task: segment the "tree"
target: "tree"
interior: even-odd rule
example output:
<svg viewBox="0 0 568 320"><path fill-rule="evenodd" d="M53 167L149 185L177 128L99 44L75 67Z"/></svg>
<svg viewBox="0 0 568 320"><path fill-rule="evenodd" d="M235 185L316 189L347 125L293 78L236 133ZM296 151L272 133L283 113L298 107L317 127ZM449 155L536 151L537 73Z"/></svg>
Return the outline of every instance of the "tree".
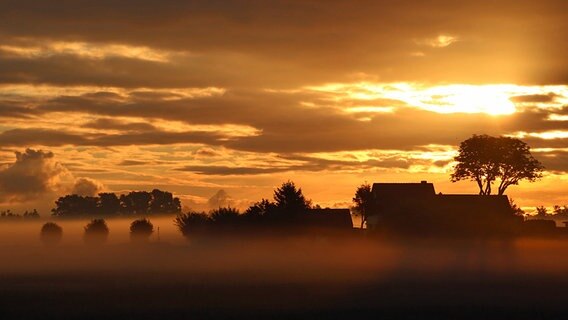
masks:
<svg viewBox="0 0 568 320"><path fill-rule="evenodd" d="M63 232L61 227L55 223L51 222L46 222L42 227L40 233L40 238L42 242L46 245L55 245L60 242Z"/></svg>
<svg viewBox="0 0 568 320"><path fill-rule="evenodd" d="M104 219L92 219L84 228L84 239L87 244L101 244L106 242L109 233L109 229Z"/></svg>
<svg viewBox="0 0 568 320"><path fill-rule="evenodd" d="M116 215L120 212L121 208L121 204L119 199L115 193L99 193L99 213L103 215Z"/></svg>
<svg viewBox="0 0 568 320"><path fill-rule="evenodd" d="M120 195L120 200L122 208L125 214L131 214L135 215L140 214L145 214L149 213L150 209L150 203L152 199L152 194L148 192L144 191L132 191L125 195Z"/></svg>
<svg viewBox="0 0 568 320"><path fill-rule="evenodd" d="M561 206L559 205L554 205L553 207L553 211L556 218L560 218L564 219L568 218L568 205Z"/></svg>
<svg viewBox="0 0 568 320"><path fill-rule="evenodd" d="M279 214L289 217L300 215L306 212L311 206L311 201L307 200L304 196L302 192L301 188L296 188L295 184L291 181L287 181L274 191L274 197L275 205L279 212Z"/></svg>
<svg viewBox="0 0 568 320"><path fill-rule="evenodd" d="M548 217L548 210L547 208L543 206L538 206L540 207L536 207L536 209L537 215L536 213L535 217L540 218L544 218Z"/></svg>
<svg viewBox="0 0 568 320"><path fill-rule="evenodd" d="M21 217L28 219L36 219L40 218L40 216L37 210L35 209L34 208L31 212L26 210L23 214L23 216Z"/></svg>
<svg viewBox="0 0 568 320"><path fill-rule="evenodd" d="M353 208L356 214L361 216L361 228L363 228L368 216L372 214L374 205L374 200L372 192L371 187L368 183L364 183L357 188L354 198L352 200L354 204Z"/></svg>
<svg viewBox="0 0 568 320"><path fill-rule="evenodd" d="M525 212L522 208L518 206L512 198L509 199L509 204L511 208L512 213L517 216L524 217L525 213Z"/></svg>
<svg viewBox="0 0 568 320"><path fill-rule="evenodd" d="M479 188L479 195L490 195L492 191L493 182L499 181L498 190L498 195L503 195L508 187L512 185L516 185L522 180L527 180L533 182L541 178L544 168L540 162L534 158L530 152L530 147L525 143L519 139L507 137L494 137L486 135L474 135L470 138L460 143L459 154L454 158L457 163L451 176L451 181L456 182L462 180L468 180L475 181Z"/></svg>
<svg viewBox="0 0 568 320"><path fill-rule="evenodd" d="M220 208L212 210L210 213L211 220L214 225L221 226L229 226L239 224L241 216L239 210L235 208L227 207L220 207Z"/></svg>
<svg viewBox="0 0 568 320"><path fill-rule="evenodd" d="M68 195L61 197L55 202L56 206L52 211L52 214L56 216L67 216L88 215L92 215L96 213L98 209L98 197L85 197L74 194L72 195Z"/></svg>
<svg viewBox="0 0 568 320"><path fill-rule="evenodd" d="M181 203L178 197L174 198L172 193L166 191L162 191L158 189L154 189L151 193L152 198L151 199L149 212L154 213L179 213L181 210Z"/></svg>
<svg viewBox="0 0 568 320"><path fill-rule="evenodd" d="M147 241L154 231L154 227L152 223L147 218L138 219L133 221L130 226L130 235L132 240L137 241Z"/></svg>
<svg viewBox="0 0 568 320"><path fill-rule="evenodd" d="M202 212L189 211L191 212L178 214L174 220L175 225L186 238L194 234L204 231L211 221L208 215Z"/></svg>
<svg viewBox="0 0 568 320"><path fill-rule="evenodd" d="M277 206L272 202L266 199L262 199L261 201L257 202L252 205L243 213L243 216L247 222L266 222L267 218L274 215L275 210Z"/></svg>

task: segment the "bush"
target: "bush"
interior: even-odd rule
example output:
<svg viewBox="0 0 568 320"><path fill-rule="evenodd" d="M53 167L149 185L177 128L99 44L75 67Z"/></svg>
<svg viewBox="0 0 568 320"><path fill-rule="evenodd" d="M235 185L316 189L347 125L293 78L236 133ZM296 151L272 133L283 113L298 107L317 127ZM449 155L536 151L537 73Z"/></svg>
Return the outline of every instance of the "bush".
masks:
<svg viewBox="0 0 568 320"><path fill-rule="evenodd" d="M104 219L92 219L84 228L85 232L84 237L85 242L89 244L101 244L106 242L109 233L109 229Z"/></svg>
<svg viewBox="0 0 568 320"><path fill-rule="evenodd" d="M130 235L132 240L139 241L147 241L152 234L154 230L153 224L151 223L149 219L144 218L138 219L133 221L130 226Z"/></svg>
<svg viewBox="0 0 568 320"><path fill-rule="evenodd" d="M212 222L215 226L233 226L238 224L241 220L241 216L239 210L234 208L229 207L225 208L221 207L211 211L210 214Z"/></svg>
<svg viewBox="0 0 568 320"><path fill-rule="evenodd" d="M54 245L58 244L61 240L63 232L61 227L55 223L51 222L46 222L42 227L40 233L40 238L43 243L47 245Z"/></svg>
<svg viewBox="0 0 568 320"><path fill-rule="evenodd" d="M183 236L188 237L193 234L199 233L204 231L210 222L210 219L205 213L193 212L179 214L174 220L174 223L178 228L183 235Z"/></svg>

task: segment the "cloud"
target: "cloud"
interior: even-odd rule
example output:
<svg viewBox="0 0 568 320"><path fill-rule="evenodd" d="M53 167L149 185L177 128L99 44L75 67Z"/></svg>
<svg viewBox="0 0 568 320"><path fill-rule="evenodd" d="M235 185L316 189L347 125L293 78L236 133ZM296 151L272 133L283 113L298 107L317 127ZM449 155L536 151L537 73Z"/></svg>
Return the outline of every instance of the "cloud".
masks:
<svg viewBox="0 0 568 320"><path fill-rule="evenodd" d="M103 191L104 189L102 183L93 179L82 177L84 178L78 178L76 179L71 191L71 194L76 194L82 196L94 196Z"/></svg>
<svg viewBox="0 0 568 320"><path fill-rule="evenodd" d="M132 160L124 160L118 163L119 166L133 166L146 165L151 163L146 161Z"/></svg>
<svg viewBox="0 0 568 320"><path fill-rule="evenodd" d="M541 152L532 152L533 156L540 161L544 166L546 170L560 174L568 174L568 151L560 149L562 150L553 150Z"/></svg>
<svg viewBox="0 0 568 320"><path fill-rule="evenodd" d="M78 132L64 132L59 130L43 129L12 129L0 133L0 144L7 146L35 145L50 146L63 146L67 145L84 146L101 146L99 147L115 146L144 145L190 143L218 145L229 138L225 135L213 132L167 132L158 130L151 132L140 132L112 134L86 134Z"/></svg>
<svg viewBox="0 0 568 320"><path fill-rule="evenodd" d="M40 55L45 60L53 59L43 66L15 61L13 49L10 56L13 67L8 63L0 64L11 82L21 70L19 81L63 83L79 82L90 83L112 82L126 86L154 83L157 87L160 81L183 83L209 82L231 84L248 83L290 86L294 85L325 82L332 77L344 78L355 72L375 74L388 81L399 81L510 82L518 80L537 82L565 82L568 74L564 56L566 49L562 32L566 27L566 3L562 0L544 0L539 2L506 0L486 6L472 0L457 3L449 0L438 1L434 4L420 0L396 2L373 1L369 0L355 3L288 1L277 2L228 0L224 1L167 1L159 6L150 1L125 0L118 4L114 1L102 0L86 7L82 2L67 2L46 6L38 2L7 0L0 3L0 28L4 46L15 48L29 46L29 42L42 43L51 56ZM460 40L443 49L431 48L419 60L406 54L421 48L412 39L432 39L431 43L441 47L451 42L451 35L459 35ZM94 52L105 57L106 68L86 62L85 52ZM189 53L182 63L168 55L171 51ZM142 68L126 67L127 63L150 67L148 71ZM110 49L121 54L109 55L100 48ZM60 50L53 49L57 43L67 44ZM172 76L168 79L163 68L170 69ZM517 32L521 23L524 27L522 36ZM73 79L73 69L77 69L77 78ZM109 27L100 28L101 20ZM547 19L530 19L535 16L541 16Z"/></svg>
<svg viewBox="0 0 568 320"><path fill-rule="evenodd" d="M509 99L512 101L518 103L546 103L553 102L558 95L554 93L549 93L547 94L540 94L522 95L514 96Z"/></svg>
<svg viewBox="0 0 568 320"><path fill-rule="evenodd" d="M154 131L158 129L154 126L145 122L126 122L110 118L100 118L93 121L88 122L82 125L83 127L104 130L134 131Z"/></svg>
<svg viewBox="0 0 568 320"><path fill-rule="evenodd" d="M16 161L0 169L0 202L24 201L36 198L44 194L54 192L62 188L62 184L70 175L68 171L59 163L55 161L53 153L40 150L26 149L25 152L16 152Z"/></svg>
<svg viewBox="0 0 568 320"><path fill-rule="evenodd" d="M226 191L221 189L216 192L213 196L211 196L207 202L209 208L214 209L222 207L234 206L234 201L232 197L228 195Z"/></svg>
<svg viewBox="0 0 568 320"><path fill-rule="evenodd" d="M199 157L214 157L222 155L222 153L217 151L214 149L207 147L202 147L204 148L199 148L199 149L195 151L195 155Z"/></svg>
<svg viewBox="0 0 568 320"><path fill-rule="evenodd" d="M411 164L424 164L425 161L411 159L400 157L388 157L384 159L374 159L363 161L351 161L326 159L308 156L296 155L280 155L281 160L292 161L300 164L290 164L286 165L274 163L274 161L267 162L264 166L251 167L241 166L199 165L192 165L175 169L181 171L187 171L202 175L238 176L239 175L257 175L296 171L302 172L303 171L315 172L327 170L335 172L376 168L409 168Z"/></svg>

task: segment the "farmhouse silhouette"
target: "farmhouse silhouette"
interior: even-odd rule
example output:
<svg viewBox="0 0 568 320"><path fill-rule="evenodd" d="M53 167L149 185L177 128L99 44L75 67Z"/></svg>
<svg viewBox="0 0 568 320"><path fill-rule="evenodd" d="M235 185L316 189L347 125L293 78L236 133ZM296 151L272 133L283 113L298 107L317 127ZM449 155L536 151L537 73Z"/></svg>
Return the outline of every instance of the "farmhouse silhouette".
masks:
<svg viewBox="0 0 568 320"><path fill-rule="evenodd" d="M372 187L372 211L368 214L367 221L368 229L403 233L422 234L434 233L439 234L480 235L504 235L512 231L523 219L513 213L507 195L437 194L433 184L423 181L419 183L374 183Z"/></svg>

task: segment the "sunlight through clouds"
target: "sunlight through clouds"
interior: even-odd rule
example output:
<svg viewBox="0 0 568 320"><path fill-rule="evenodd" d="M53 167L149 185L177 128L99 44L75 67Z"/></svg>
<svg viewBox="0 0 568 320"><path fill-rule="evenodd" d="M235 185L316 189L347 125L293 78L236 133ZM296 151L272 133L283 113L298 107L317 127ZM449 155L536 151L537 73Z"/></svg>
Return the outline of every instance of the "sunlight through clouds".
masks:
<svg viewBox="0 0 568 320"><path fill-rule="evenodd" d="M137 59L158 62L168 62L172 53L162 50L158 50L143 46L133 46L121 44L107 44L80 42L75 42L55 41L53 42L46 42L39 46L35 45L28 46L8 45L0 45L0 50L10 54L30 59L48 57L55 55L73 55L90 59L104 59L110 57L120 57Z"/></svg>
<svg viewBox="0 0 568 320"><path fill-rule="evenodd" d="M544 109L555 108L560 108L568 102L568 86L526 86L507 84L473 85L462 84L440 85L429 86L425 84L413 83L380 83L360 82L358 83L334 83L317 86L309 86L304 88L308 90L328 93L334 95L331 99L340 102L351 99L360 101L362 106L367 101L382 99L389 99L393 101L401 101L412 107L443 114L456 113L483 113L491 115L509 115L515 113L519 108L528 104L532 107L536 106ZM390 106L370 106L366 105L362 107L345 107L346 112L391 112L397 108ZM546 95L554 91L554 97L545 102L538 101L529 103L523 102L514 102L512 98L525 95Z"/></svg>

